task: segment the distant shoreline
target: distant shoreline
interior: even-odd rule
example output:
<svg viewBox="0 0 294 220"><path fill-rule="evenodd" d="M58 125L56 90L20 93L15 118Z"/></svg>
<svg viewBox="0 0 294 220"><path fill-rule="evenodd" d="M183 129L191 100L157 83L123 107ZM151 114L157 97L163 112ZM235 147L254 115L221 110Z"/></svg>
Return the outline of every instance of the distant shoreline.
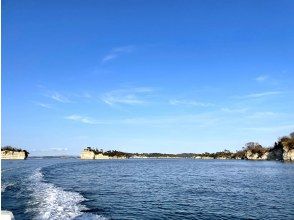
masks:
<svg viewBox="0 0 294 220"><path fill-rule="evenodd" d="M118 159L171 159L182 158L201 159L205 160L209 159L230 160L268 160L287 161L294 162L294 132L289 135L290 136L285 136L278 139L278 141L274 143L273 147L264 147L257 143L253 142L247 143L243 149L235 152L233 152L226 150L220 152L212 153L204 152L206 153L181 153L177 154L159 153L129 153L116 150L111 150L105 151L101 149L89 147L85 148L81 153L80 156L69 156L65 155L57 156L32 156L29 158L42 159L52 159L57 158L66 159L75 158L85 160ZM9 146L1 148L1 159L27 159L29 152L25 150L19 148L15 148Z"/></svg>
<svg viewBox="0 0 294 220"><path fill-rule="evenodd" d="M275 142L273 147L269 147L267 148L262 146L258 143L252 142L247 143L243 149L235 152L233 152L226 150L220 152L212 153L204 152L206 153L184 153L176 154L154 153L129 153L116 150L111 150L105 151L101 149L90 147L85 148L80 154L80 158L84 160L107 159L116 159L143 158L141 159L150 158L181 158L204 159L215 159L226 160L230 159L241 160L267 160L290 161L294 161L294 132L287 136L279 138L277 142Z"/></svg>

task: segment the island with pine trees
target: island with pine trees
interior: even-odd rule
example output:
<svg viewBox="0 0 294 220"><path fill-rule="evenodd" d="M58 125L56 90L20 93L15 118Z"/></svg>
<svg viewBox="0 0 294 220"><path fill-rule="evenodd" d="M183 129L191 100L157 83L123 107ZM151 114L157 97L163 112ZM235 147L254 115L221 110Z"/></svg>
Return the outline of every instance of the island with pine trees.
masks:
<svg viewBox="0 0 294 220"><path fill-rule="evenodd" d="M9 146L6 146L1 148L1 159L7 160L5 159L14 160L23 160L28 158L29 152L26 150L20 149L22 148L17 148Z"/></svg>
<svg viewBox="0 0 294 220"><path fill-rule="evenodd" d="M92 147L88 147L83 150L80 157L82 159L126 159L131 158L135 159L146 158L182 158L205 159L227 159L250 160L267 160L290 161L294 161L294 132L289 135L280 138L275 142L273 146L269 147L264 147L258 143L254 142L249 142L240 150L233 152L226 150L214 153L183 153L177 154L155 153L128 153L116 150L105 151L102 149Z"/></svg>

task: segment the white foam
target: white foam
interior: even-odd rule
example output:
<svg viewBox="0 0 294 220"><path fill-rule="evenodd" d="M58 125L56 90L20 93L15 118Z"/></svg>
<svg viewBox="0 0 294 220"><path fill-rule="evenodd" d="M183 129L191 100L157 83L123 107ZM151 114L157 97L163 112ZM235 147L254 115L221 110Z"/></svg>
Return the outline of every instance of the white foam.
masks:
<svg viewBox="0 0 294 220"><path fill-rule="evenodd" d="M15 184L11 183L7 183L3 182L1 185L1 191L2 193L5 192L5 189L10 186L13 186Z"/></svg>
<svg viewBox="0 0 294 220"><path fill-rule="evenodd" d="M10 170L13 170L13 168L8 168L6 169L1 169L1 171L2 173Z"/></svg>
<svg viewBox="0 0 294 220"><path fill-rule="evenodd" d="M37 219L44 220L48 219L53 220L83 219L105 219L104 217L97 215L89 214L81 212L87 210L86 206L80 203L86 200L82 195L76 192L65 191L61 188L54 185L55 184L47 183L43 182L43 175L41 169L37 169L33 174L30 179L30 189L34 193L32 194L33 200L29 204L30 209L27 211L35 213L35 217L32 218Z"/></svg>

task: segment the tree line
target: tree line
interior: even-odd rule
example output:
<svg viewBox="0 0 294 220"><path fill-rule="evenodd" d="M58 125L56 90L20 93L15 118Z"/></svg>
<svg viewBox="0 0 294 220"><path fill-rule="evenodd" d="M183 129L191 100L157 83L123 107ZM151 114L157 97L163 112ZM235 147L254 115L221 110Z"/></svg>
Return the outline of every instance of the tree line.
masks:
<svg viewBox="0 0 294 220"><path fill-rule="evenodd" d="M28 151L23 149L10 146L3 146L5 147L1 147L1 151L7 151L20 152L24 152L26 156L27 157L29 153Z"/></svg>
<svg viewBox="0 0 294 220"><path fill-rule="evenodd" d="M294 131L288 136L284 136L278 139L278 141L274 143L273 147L264 147L260 144L256 142L252 142L246 143L244 147L240 150L235 151L237 152L232 152L228 150L225 150L213 153L206 152L202 153L181 153L177 154L163 153L129 153L116 150L111 150L105 151L102 149L88 147L84 149L94 152L96 154L101 154L106 155L112 157L125 157L129 158L132 157L136 157L159 158L160 157L179 158L177 157L184 158L207 157L212 158L216 158L239 159L246 159L246 151L250 151L254 154L258 154L259 158L266 153L274 150L278 148L282 148L285 144L290 150L294 148Z"/></svg>

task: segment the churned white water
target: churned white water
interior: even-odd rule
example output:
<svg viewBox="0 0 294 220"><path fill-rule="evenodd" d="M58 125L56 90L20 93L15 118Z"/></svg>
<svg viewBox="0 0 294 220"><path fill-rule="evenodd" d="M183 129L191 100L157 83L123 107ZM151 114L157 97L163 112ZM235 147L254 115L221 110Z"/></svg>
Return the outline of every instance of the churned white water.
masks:
<svg viewBox="0 0 294 220"><path fill-rule="evenodd" d="M14 185L13 183L4 183L4 181L1 185L1 192L5 192L5 190L6 188Z"/></svg>
<svg viewBox="0 0 294 220"><path fill-rule="evenodd" d="M86 206L80 203L86 200L82 195L76 192L66 191L61 188L56 186L53 184L44 182L42 173L40 168L34 172L30 178L30 189L33 193L32 194L32 199L29 205L30 209L29 212L35 213L33 219L44 220L50 219L51 220L56 220L79 219L98 219L100 220L105 218L101 216L81 212L87 210Z"/></svg>

